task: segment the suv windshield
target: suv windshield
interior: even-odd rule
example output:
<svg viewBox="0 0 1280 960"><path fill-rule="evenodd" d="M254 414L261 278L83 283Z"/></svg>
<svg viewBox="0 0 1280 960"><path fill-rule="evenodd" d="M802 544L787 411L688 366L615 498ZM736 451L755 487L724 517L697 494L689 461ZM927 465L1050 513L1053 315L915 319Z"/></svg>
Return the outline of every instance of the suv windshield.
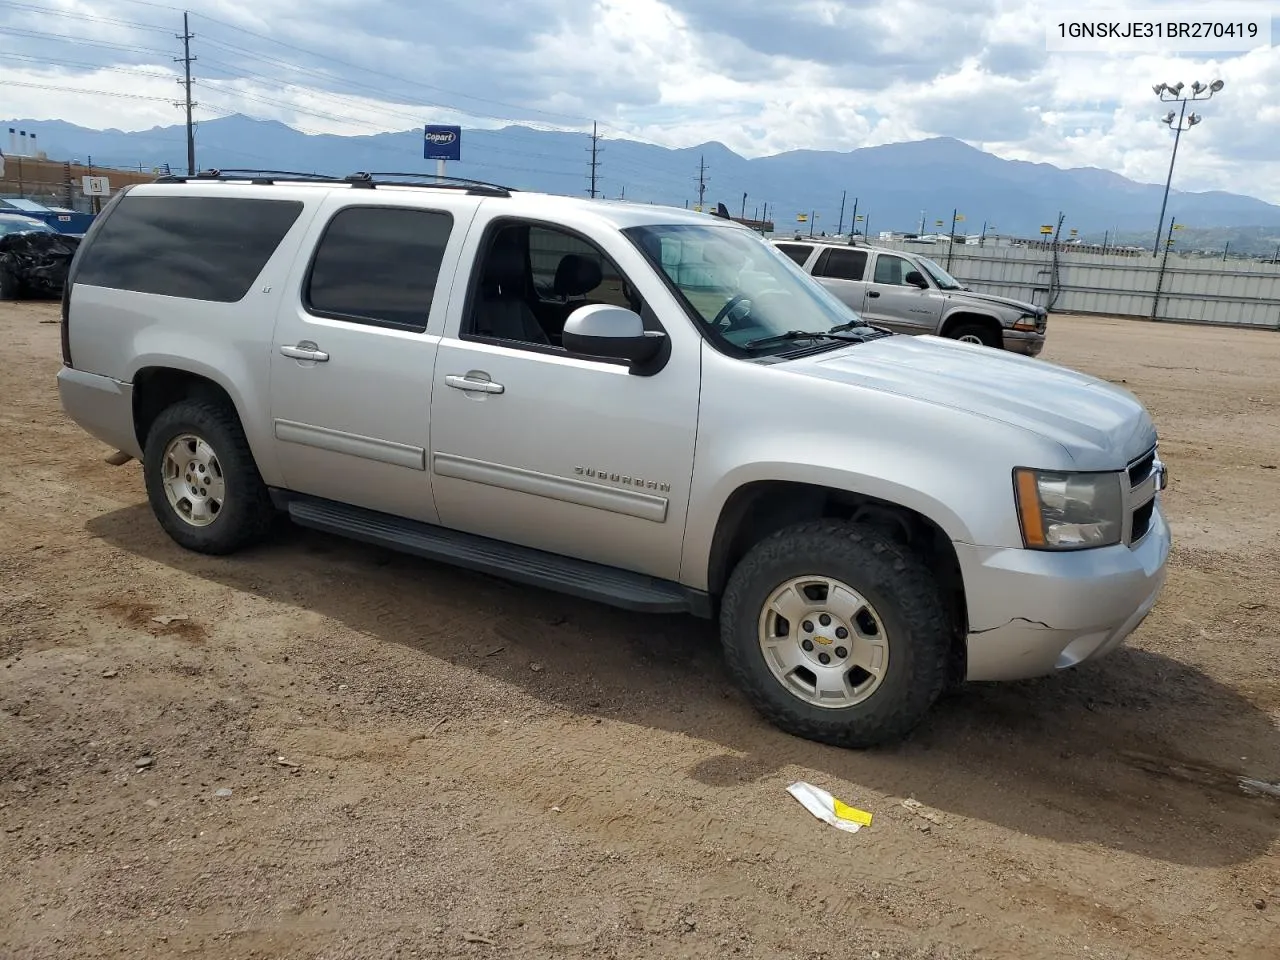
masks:
<svg viewBox="0 0 1280 960"><path fill-rule="evenodd" d="M925 257L917 257L920 263L931 276L939 287L944 290L963 290L962 284L935 262Z"/></svg>
<svg viewBox="0 0 1280 960"><path fill-rule="evenodd" d="M804 272L791 259L758 236L736 226L676 224L627 228L623 231L667 277L694 316L717 343L726 344L752 356L794 349L797 336L774 343L774 339L797 331L819 335L838 328L843 339L884 334L865 325L862 318Z"/></svg>

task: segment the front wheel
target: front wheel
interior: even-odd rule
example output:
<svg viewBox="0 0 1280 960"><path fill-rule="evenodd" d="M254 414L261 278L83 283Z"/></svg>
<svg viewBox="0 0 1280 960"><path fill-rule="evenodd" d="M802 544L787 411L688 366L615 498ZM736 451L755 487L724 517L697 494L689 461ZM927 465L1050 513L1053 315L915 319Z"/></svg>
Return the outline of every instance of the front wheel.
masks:
<svg viewBox="0 0 1280 960"><path fill-rule="evenodd" d="M948 333L948 336L961 342L973 343L994 348L1003 348L1003 339L1000 333L987 326L979 324L965 324L957 327Z"/></svg>
<svg viewBox="0 0 1280 960"><path fill-rule="evenodd" d="M269 531L275 512L237 416L223 404L203 399L188 399L168 407L156 419L147 436L143 463L149 503L159 522L171 538L186 549L207 554L228 554L259 540Z"/></svg>
<svg viewBox="0 0 1280 960"><path fill-rule="evenodd" d="M845 522L826 520L792 526L758 543L732 572L721 606L721 638L729 671L754 706L777 727L800 737L837 746L866 748L902 739L914 729L938 699L946 683L952 647L948 621L936 582L922 561L877 531Z"/></svg>

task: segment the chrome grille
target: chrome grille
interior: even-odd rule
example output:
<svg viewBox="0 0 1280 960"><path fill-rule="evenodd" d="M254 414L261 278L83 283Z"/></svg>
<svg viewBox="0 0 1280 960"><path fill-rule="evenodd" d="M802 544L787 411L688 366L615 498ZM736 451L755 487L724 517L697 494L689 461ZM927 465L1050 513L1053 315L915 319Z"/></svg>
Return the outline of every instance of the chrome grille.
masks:
<svg viewBox="0 0 1280 960"><path fill-rule="evenodd" d="M1127 467L1128 486L1125 493L1125 513L1123 531L1123 541L1130 546L1137 546L1149 532L1156 504L1156 497L1166 484L1165 469L1158 457L1157 447L1153 446L1150 450L1134 460Z"/></svg>

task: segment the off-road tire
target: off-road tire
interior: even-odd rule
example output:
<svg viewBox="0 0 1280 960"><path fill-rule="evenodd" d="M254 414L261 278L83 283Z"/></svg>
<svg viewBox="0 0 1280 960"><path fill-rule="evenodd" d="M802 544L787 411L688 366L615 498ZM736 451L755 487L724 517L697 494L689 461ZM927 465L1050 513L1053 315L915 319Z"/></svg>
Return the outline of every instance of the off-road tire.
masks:
<svg viewBox="0 0 1280 960"><path fill-rule="evenodd" d="M972 336L978 338L983 345L993 348L1003 348L1003 337L998 333L994 333L990 327L980 324L965 323L958 326L948 331L947 337L958 340L966 336Z"/></svg>
<svg viewBox="0 0 1280 960"><path fill-rule="evenodd" d="M876 530L841 521L823 520L793 525L766 538L749 551L732 572L721 603L721 639L729 673L756 709L777 727L799 737L840 747L865 748L903 740L929 712L945 687L952 650L948 618L935 580L922 559ZM876 608L889 640L889 664L881 685L863 702L839 709L813 706L791 693L775 678L766 663L758 635L761 612L772 591L792 577L816 575L835 577L859 592Z"/></svg>
<svg viewBox="0 0 1280 960"><path fill-rule="evenodd" d="M151 507L163 529L179 545L194 552L217 555L229 554L263 540L272 528L275 511L237 416L223 403L206 399L187 399L174 404L162 411L152 425L146 440L143 462L146 489ZM226 485L227 497L218 516L208 526L195 527L185 521L169 503L164 487L163 460L166 448L173 439L182 434L191 434L204 440L216 451Z"/></svg>

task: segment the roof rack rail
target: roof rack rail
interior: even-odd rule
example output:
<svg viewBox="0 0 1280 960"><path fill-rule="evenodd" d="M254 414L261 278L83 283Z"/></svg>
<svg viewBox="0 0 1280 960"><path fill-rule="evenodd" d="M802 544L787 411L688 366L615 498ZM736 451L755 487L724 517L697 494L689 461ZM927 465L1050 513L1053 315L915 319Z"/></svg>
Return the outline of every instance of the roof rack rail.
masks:
<svg viewBox="0 0 1280 960"><path fill-rule="evenodd" d="M214 168L200 171L192 175L172 173L158 178L155 183L178 183L198 181L207 181L248 180L254 183L267 184L281 181L304 182L341 182L340 178L318 173L306 173L287 171L235 168L231 169L218 169Z"/></svg>
<svg viewBox="0 0 1280 960"><path fill-rule="evenodd" d="M314 173L251 169L221 169L213 168L193 174L169 174L157 178L156 183L220 182L246 180L254 184L267 185L279 182L303 182L347 184L354 188L372 189L379 185L435 187L443 189L465 190L469 194L486 196L509 197L514 188L478 180L447 176L441 177L419 172L358 172L345 177Z"/></svg>
<svg viewBox="0 0 1280 960"><path fill-rule="evenodd" d="M450 176L440 176L419 172L359 172L344 179L354 185L373 187L383 182L387 185L420 186L450 188L465 188L470 193L506 197L517 190L508 186L479 180ZM387 178L407 178L406 182L388 183Z"/></svg>

